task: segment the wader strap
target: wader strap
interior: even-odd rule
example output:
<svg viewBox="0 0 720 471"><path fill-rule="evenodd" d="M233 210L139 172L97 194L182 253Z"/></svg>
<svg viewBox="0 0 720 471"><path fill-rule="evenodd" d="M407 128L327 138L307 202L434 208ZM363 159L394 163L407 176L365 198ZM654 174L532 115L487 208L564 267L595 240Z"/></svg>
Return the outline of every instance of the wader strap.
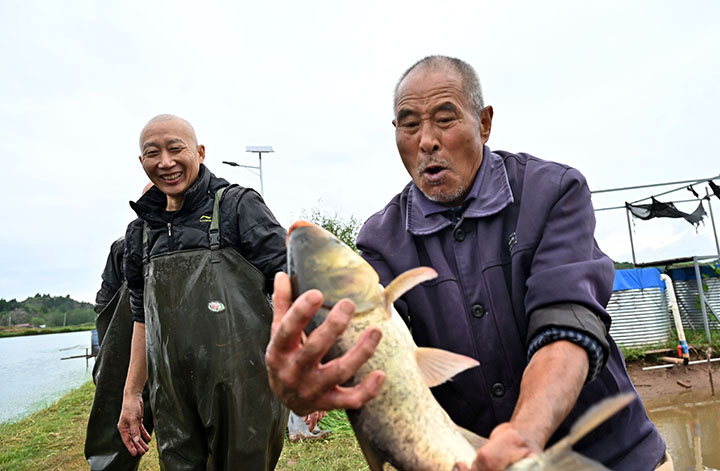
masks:
<svg viewBox="0 0 720 471"><path fill-rule="evenodd" d="M209 231L209 243L211 251L217 250L220 246L220 234L219 230L220 226L220 203L225 190L228 187L222 187L216 191L214 202L212 218Z"/></svg>
<svg viewBox="0 0 720 471"><path fill-rule="evenodd" d="M149 259L149 239L148 226L147 222L144 222L143 225L142 237L143 257L143 264L147 263Z"/></svg>

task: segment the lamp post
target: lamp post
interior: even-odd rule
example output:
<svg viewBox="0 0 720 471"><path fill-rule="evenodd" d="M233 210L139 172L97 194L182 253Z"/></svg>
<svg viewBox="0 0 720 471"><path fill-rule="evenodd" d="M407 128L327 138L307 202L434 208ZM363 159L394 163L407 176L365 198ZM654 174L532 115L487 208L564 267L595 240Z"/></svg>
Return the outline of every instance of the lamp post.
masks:
<svg viewBox="0 0 720 471"><path fill-rule="evenodd" d="M246 152L258 153L259 165L257 166L243 165L235 162L223 161L223 163L234 167L242 167L247 169L259 176L260 180L260 194L264 196L263 180L262 169L262 153L270 153L274 152L272 146L246 146Z"/></svg>

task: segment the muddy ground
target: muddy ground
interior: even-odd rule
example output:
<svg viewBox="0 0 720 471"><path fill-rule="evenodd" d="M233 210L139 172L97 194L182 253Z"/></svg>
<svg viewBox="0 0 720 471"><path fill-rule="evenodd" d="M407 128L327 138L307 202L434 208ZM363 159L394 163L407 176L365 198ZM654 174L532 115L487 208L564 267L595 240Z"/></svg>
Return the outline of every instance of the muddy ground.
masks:
<svg viewBox="0 0 720 471"><path fill-rule="evenodd" d="M666 364L669 363L652 356L642 360L629 362L627 366L629 374L639 394L644 401L657 398L664 395L675 394L685 391L695 391L710 390L710 383L707 363L691 365L677 365L670 368L643 370L644 367ZM720 362L713 362L711 371L716 394L720 394ZM706 359L693 355L690 360Z"/></svg>

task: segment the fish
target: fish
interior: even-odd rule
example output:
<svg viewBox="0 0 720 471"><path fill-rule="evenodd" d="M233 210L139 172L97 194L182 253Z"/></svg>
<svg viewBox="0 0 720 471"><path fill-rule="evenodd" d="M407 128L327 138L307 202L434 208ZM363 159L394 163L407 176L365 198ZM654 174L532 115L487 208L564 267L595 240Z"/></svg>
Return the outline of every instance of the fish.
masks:
<svg viewBox="0 0 720 471"><path fill-rule="evenodd" d="M418 284L436 277L436 272L431 267L418 267L401 274L385 287L381 286L378 274L360 255L320 226L306 221L296 221L287 233L287 265L294 299L310 289L319 289L323 294L323 304L304 329L307 336L323 322L334 305L343 298L351 299L355 305L355 312L347 328L330 348L322 361L338 358L353 347L367 327L376 326L382 330L382 338L373 355L344 386L357 386L371 371L380 370L386 372L386 379L378 395L359 408L346 411L362 452L371 471L382 471L385 463L389 463L399 471L451 471L457 462L470 465L487 439L455 424L433 395L430 388L446 382L459 373L479 365L476 359L444 350L417 346L407 326L394 308L393 302ZM608 468L571 450L572 444L634 399L631 393L605 399L588 410L572 427L569 434L540 455L518 461L506 469L513 471L573 470L602 471Z"/></svg>

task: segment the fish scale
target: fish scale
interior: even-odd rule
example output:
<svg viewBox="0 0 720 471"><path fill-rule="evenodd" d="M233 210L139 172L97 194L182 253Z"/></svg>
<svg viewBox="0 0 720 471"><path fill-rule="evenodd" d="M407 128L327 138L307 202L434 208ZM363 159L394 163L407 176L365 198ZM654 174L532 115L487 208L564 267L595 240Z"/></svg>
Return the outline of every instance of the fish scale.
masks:
<svg viewBox="0 0 720 471"><path fill-rule="evenodd" d="M366 375L375 370L381 370L387 372L387 379L379 395L358 411L348 411L348 416L360 441L367 440L379 455L401 470L426 470L451 469L457 461L471 463L476 453L474 447L458 432L457 427L437 402L418 371L413 353L415 346L407 328L393 308L392 319L374 323L371 315L366 322L353 323L343 336L343 351L354 345L367 326L376 325L383 331L383 336L374 356L363 365L351 381L351 385L359 384Z"/></svg>

